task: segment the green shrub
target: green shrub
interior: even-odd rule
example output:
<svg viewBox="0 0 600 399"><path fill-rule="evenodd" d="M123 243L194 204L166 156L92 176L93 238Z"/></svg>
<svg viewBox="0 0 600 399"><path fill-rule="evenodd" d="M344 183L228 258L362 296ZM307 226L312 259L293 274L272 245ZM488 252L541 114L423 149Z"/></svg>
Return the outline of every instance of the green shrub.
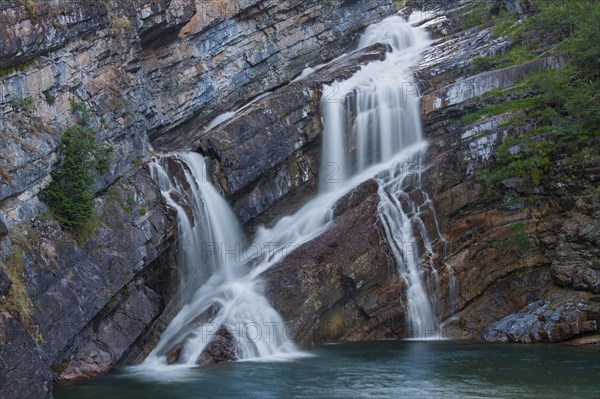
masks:
<svg viewBox="0 0 600 399"><path fill-rule="evenodd" d="M522 43L505 54L492 57L479 57L474 60L474 67L482 70L504 66L508 63L523 63L536 54L545 55L553 53L569 52L573 64L560 69L544 71L530 76L505 93L529 98L502 102L503 93L489 93L485 96L495 102L478 111L464 116L463 123L472 123L480 119L510 111L525 110L502 125L522 126L531 125L534 130L516 137L507 137L497 149L494 162L477 174L477 178L484 183L489 193L493 185L509 177L529 177L533 186L540 185L555 153L559 150L565 164L584 162L600 157L600 100L600 24L600 2L585 0L562 1L558 0L538 0L539 12L524 21L519 36ZM508 23L505 19L495 28L496 32L504 30ZM509 150L518 145L519 151L512 155Z"/></svg>
<svg viewBox="0 0 600 399"><path fill-rule="evenodd" d="M521 252L527 251L529 247L529 237L526 231L525 225L521 222L517 222L509 226L512 234L509 238L494 241L489 245L493 248L507 247L516 249Z"/></svg>
<svg viewBox="0 0 600 399"><path fill-rule="evenodd" d="M61 224L67 231L74 232L81 231L93 218L94 212L93 189L98 173L106 171L111 160L112 148L99 145L95 140L93 131L78 125L69 127L63 134L61 150L63 157L60 167L51 173L53 180L48 187L44 190L49 208Z"/></svg>
<svg viewBox="0 0 600 399"><path fill-rule="evenodd" d="M541 98L537 97L530 97L532 98L517 99L509 101L504 101L490 104L478 111L464 115L461 120L463 124L470 124L479 120L513 111L528 109L537 106L541 104Z"/></svg>
<svg viewBox="0 0 600 399"><path fill-rule="evenodd" d="M56 98L50 91L46 91L44 92L43 92L46 102L50 105L54 104Z"/></svg>

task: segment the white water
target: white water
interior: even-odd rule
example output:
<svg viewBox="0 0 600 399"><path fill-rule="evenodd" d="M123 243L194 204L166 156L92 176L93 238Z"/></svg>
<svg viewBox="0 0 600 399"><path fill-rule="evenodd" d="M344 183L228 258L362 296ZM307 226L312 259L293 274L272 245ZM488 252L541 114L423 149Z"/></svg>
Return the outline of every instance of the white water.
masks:
<svg viewBox="0 0 600 399"><path fill-rule="evenodd" d="M418 90L414 82L411 67L417 64L423 51L430 43L426 32L403 22L401 18L396 15L368 28L360 42L361 47L377 43L387 43L393 48L384 61L370 63L349 79L335 84L329 90L339 95L340 101L323 101L322 106L324 129L323 161L329 172L335 171L336 181L339 186L346 186L348 177L362 172L371 165L388 162L397 154L417 144L424 144L420 119ZM423 204L416 204L404 190L418 188L421 184L410 180L419 175L422 165L419 152L412 157L407 157L404 162L393 163L390 168L378 174L380 203L379 208L380 217L384 223L386 235L400 271L407 284L408 333L417 338L424 338L437 331L437 321L432 307L429 290L435 297L439 283L433 261L429 263L427 271L420 262L419 238L423 243L426 253L432 260L433 254L431 241L421 217L421 210L434 211L426 194ZM352 95L356 104L356 118L349 123L346 117ZM322 191L336 191L331 179L321 181ZM354 152L345 147L347 143L355 143ZM427 275L432 277L431 282L426 279ZM401 198L407 208L403 209ZM416 229L420 237L415 236Z"/></svg>
<svg viewBox="0 0 600 399"><path fill-rule="evenodd" d="M158 344L138 370L163 370L167 363L167 355L181 346L181 350L177 363L192 368L207 345L211 342L220 326L225 326L234 335L237 355L240 359L275 358L298 351L291 340L285 336L283 320L260 293L257 286L258 280L249 274L251 264L259 260L261 255L248 246L237 220L230 207L208 180L203 156L193 153L179 153L166 156L151 165L152 175L159 183L163 195L169 204L177 210L180 241L179 263L184 275L183 287L194 283L194 279L200 279L202 285L188 296L188 301L166 329ZM177 177L182 175L171 170L173 164L178 164L185 172L182 181Z"/></svg>
<svg viewBox="0 0 600 399"><path fill-rule="evenodd" d="M412 225L419 217L419 205L411 201L412 214L405 213L398 198L407 196L403 191L406 181L420 169L420 157L426 146L421 133L417 91L413 83L411 67L419 61L421 52L430 44L425 29L413 27L399 17L391 17L367 29L360 42L360 48L378 42L388 43L393 48L384 61L373 62L363 67L349 80L332 85L337 98L328 97L321 104L324 128L323 137L322 173L319 194L293 215L284 217L271 229L259 228L253 243L247 246L235 217L227 204L207 181L204 162L201 156L192 154L173 155L186 166L185 184L168 175L164 158L153 165L153 173L170 205L177 209L179 221L181 264L186 276L199 275L201 285L165 331L159 343L138 370L164 371L167 364L166 355L183 344L178 362L185 367L193 366L219 326L224 325L235 335L239 359L286 359L297 355L297 348L285 334L283 320L261 294L259 275L292 250L322 233L330 224L333 205L343 195L365 179L375 176L380 184L380 214L401 273L408 284L407 298L410 322L418 327L412 332L418 336L422 334L421 327L435 325L435 320L419 261L419 256ZM257 323L263 334L262 339L247 339L248 332L242 327ZM177 197L181 197L192 207L195 223L188 216ZM348 122L347 112L354 97L356 104L356 120ZM425 231L422 237L427 250L431 252L431 242ZM188 184L191 188L191 197L185 189ZM268 339L264 336L266 326L269 330ZM346 143L356 143L350 149ZM238 335L240 325L243 333Z"/></svg>

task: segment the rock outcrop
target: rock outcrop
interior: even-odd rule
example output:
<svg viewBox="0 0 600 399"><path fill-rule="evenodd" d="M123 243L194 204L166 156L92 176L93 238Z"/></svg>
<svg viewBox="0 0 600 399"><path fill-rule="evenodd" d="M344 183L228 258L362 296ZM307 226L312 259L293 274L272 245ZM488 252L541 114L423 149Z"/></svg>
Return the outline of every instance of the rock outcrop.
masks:
<svg viewBox="0 0 600 399"><path fill-rule="evenodd" d="M538 60L489 71L478 71L473 60L477 57L499 55L515 46L509 39L494 35L491 29L484 26L464 29L463 22L473 2L465 1L441 9L422 22L436 39L414 72L423 94L422 107L425 134L429 141L421 187L409 195L418 197L427 192L436 211L424 225L434 238L438 225L443 238L431 241L437 267L435 279L429 266L424 267L428 288L438 319L444 322L443 334L448 337L501 342L559 342L598 332L600 320L598 289L600 282L598 242L598 160L594 159L567 164L568 153L556 151L542 177L533 172L505 178L491 190L480 178L480 173L494 163L503 141L527 134L535 125L522 122L526 112L519 109L483 117L473 122L464 122L463 117L488 105L511 100L525 101L529 94L516 98L509 90L537 72L566 67L571 62L567 54L541 55ZM365 213L376 199L358 196L350 211L341 206L335 220L327 231L291 254L265 273L269 297L288 322L293 335L300 344L311 346L328 341L402 336L406 327L402 281L394 282L381 273L381 259L386 249L371 243L364 246L364 232L377 225L376 215ZM372 295L376 304L386 304L394 328L378 324L373 313L363 311L363 302ZM368 283L359 290L360 270L369 270L370 282L381 290L374 295ZM499 4L510 12L530 13L533 9L513 7L514 1ZM355 223L356 238L346 230L347 216ZM392 301L386 286L395 285ZM426 266L432 259L422 259ZM357 259L370 259L361 264Z"/></svg>
<svg viewBox="0 0 600 399"><path fill-rule="evenodd" d="M323 93L323 87L336 81L347 79L363 65L369 62L383 59L389 48L382 44L376 44L347 55L305 77L276 90L242 110L227 121L207 132L200 131L198 136L192 137L191 142L184 147L208 155L213 160L211 164L212 176L224 195L232 200L234 210L243 224L256 218L288 194L294 195L297 190L306 187L315 188L320 154L318 150L322 128L319 110L321 97L332 93Z"/></svg>
<svg viewBox="0 0 600 399"><path fill-rule="evenodd" d="M405 313L401 300L404 296L404 283L400 276L383 233L383 228L377 212L379 202L378 185L374 180L368 180L351 191L336 203L336 216L327 231L315 239L300 246L264 274L267 295L288 324L290 337L304 347L314 347L324 343L339 340L360 340L405 337Z"/></svg>
<svg viewBox="0 0 600 399"><path fill-rule="evenodd" d="M16 0L3 2L0 11L0 261L0 309L6 316L1 323L10 338L2 341L1 376L10 375L0 390L12 397L46 397L51 390L50 373L58 380L76 380L101 375L114 366L142 359L149 351L179 307L179 276L176 267L176 229L173 210L168 209L144 166L154 148L171 150L189 145L215 157L212 174L225 193L236 201L236 211L247 221L274 208L274 203L292 192L300 193L297 204L311 191L305 184L316 176L319 86L350 74L359 64L384 56L384 45L350 57L340 69L325 69L319 74L290 85L288 95L281 89L306 68L329 61L352 49L365 26L395 11L392 0L356 1L218 1L170 0L122 2L113 1L29 2ZM89 230L76 238L63 230L49 214L40 192L51 180L50 173L61 165L61 133L82 120L98 142L110 148L111 162L94 183L95 215ZM279 117L284 107L285 123L264 117L254 133L266 132L273 122L273 141L281 151L231 191L236 176L219 145L224 136L209 132L216 147L198 145L211 119L270 90L276 102L257 103ZM13 341L24 358L31 357L30 368L13 369ZM220 361L224 357L215 352L202 362ZM31 338L14 338L17 330L27 332ZM245 168L251 154L245 154L238 167ZM31 371L44 381L34 385Z"/></svg>
<svg viewBox="0 0 600 399"><path fill-rule="evenodd" d="M30 335L24 328L21 322L3 310L0 314L0 371L0 384L2 388L0 393L2 398L35 397L44 398L51 393L52 375L41 353Z"/></svg>
<svg viewBox="0 0 600 399"><path fill-rule="evenodd" d="M361 2L336 0L331 2L290 0L216 1L172 0L121 2L107 0L93 3L83 1L69 2L65 8L61 1L40 3L15 1L3 2L0 11L0 35L3 45L0 49L0 128L3 132L0 142L0 215L10 224L26 221L44 210L36 194L48 183L50 172L59 159L60 135L74 120L74 114L83 114L92 120L96 139L112 146L114 162L97 183L97 191L104 189L147 154L151 142L155 148L174 149L219 114L290 81L306 67L328 61L353 48L362 29L372 22L394 11L392 1L384 0Z"/></svg>
<svg viewBox="0 0 600 399"><path fill-rule="evenodd" d="M319 168L320 103L322 86L350 76L361 64L384 57L388 47L379 44L348 55L307 75L299 76L305 67L329 61L354 48L361 29L395 10L392 1L249 0L204 2L191 0L34 2L4 1L0 10L0 267L0 396L5 397L49 397L52 379L72 381L101 375L113 367L143 359L179 308L175 214L166 205L144 165L154 149L190 149L210 157L210 176L251 232L255 224L269 224L300 206L315 192ZM477 71L475 57L499 55L515 44L484 26L464 28L472 1L412 1L406 5L442 7L423 22L436 40L414 72L421 91L425 134L430 142L420 186L408 195L433 204L438 216L431 211L422 218L426 229L439 229L443 237L432 242L439 279L427 279L438 318L446 321L445 334L496 342L556 342L597 333L600 327L600 230L599 163L596 158L568 165L565 152L555 154L544 171L504 178L490 190L477 176L494 161L503 142L533 130L532 123L513 123L523 112L516 110L464 122L464 115L512 97L507 90L532 73L565 66L571 61L567 54L545 55L529 62L489 71ZM266 294L288 322L293 339L309 348L330 341L406 337L406 287L395 266L378 217L377 183L369 179L339 201L328 229L281 260L264 274ZM83 118L97 141L111 146L112 162L94 184L95 216L90 230L75 238L60 228L38 196L61 161L61 132ZM202 366L237 358L232 334L223 326L197 362ZM535 1L499 1L491 5L524 16L535 11Z"/></svg>
<svg viewBox="0 0 600 399"><path fill-rule="evenodd" d="M3 259L3 266L12 281L12 286L2 301L2 307L17 314L35 341L46 367L52 366L57 378L72 380L103 374L111 368L158 316L177 290L178 279L170 248L176 230L173 211L165 212L165 206L157 186L144 169L127 175L96 200L95 230L77 241L65 232L51 218L40 218L26 225L19 226L8 235L10 256Z"/></svg>
<svg viewBox="0 0 600 399"><path fill-rule="evenodd" d="M535 125L513 122L525 113L519 110L484 117L470 123L463 122L462 117L490 104L528 97L511 97L509 89L503 97L502 91L518 85L522 79L539 71L563 67L569 64L568 55L545 56L541 59L510 67L477 73L472 60L479 55L490 56L511 48L514 44L504 37L494 37L490 29L475 28L463 29L460 22L469 11L468 1L432 19L430 27L439 36L415 73L423 90L422 105L425 133L430 142L427 158L427 170L423 175L423 188L434 202L443 236L449 245L442 262L447 266L441 269L437 311L440 320L453 317L446 325L446 334L452 337L472 338L490 341L539 342L562 341L598 331L600 308L596 299L600 280L597 244L599 195L589 188L598 185L598 160L590 160L568 165L566 153L556 152L542 177L529 173L522 176L508 176L491 189L477 176L496 161L502 142L527 134ZM513 10L514 1L501 5L519 13L529 13L531 9Z"/></svg>

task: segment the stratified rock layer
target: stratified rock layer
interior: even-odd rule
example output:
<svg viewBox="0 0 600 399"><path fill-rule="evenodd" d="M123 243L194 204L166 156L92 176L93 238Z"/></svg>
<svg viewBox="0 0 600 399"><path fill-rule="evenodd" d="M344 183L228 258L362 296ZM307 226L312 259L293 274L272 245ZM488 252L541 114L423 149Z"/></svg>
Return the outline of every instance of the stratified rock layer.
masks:
<svg viewBox="0 0 600 399"><path fill-rule="evenodd" d="M383 235L383 227L378 217L378 205L377 182L369 180L350 192L336 203L337 214L330 227L322 235L300 246L264 274L267 295L288 324L290 337L304 347L312 347L335 340L361 340L403 336L405 327L402 301L404 284L398 273L391 254Z"/></svg>
<svg viewBox="0 0 600 399"><path fill-rule="evenodd" d="M288 95L278 90L309 66L324 63L354 48L359 35L367 25L395 11L391 0L356 1L297 1L247 0L241 1L145 0L92 2L80 0L69 2L4 1L0 7L0 252L0 309L10 311L16 324L34 338L26 344L39 355L43 362L30 362L45 380L45 393L25 384L29 370L12 369L10 357L0 365L0 375L11 375L0 391L21 393L10 397L45 397L51 389L49 367L57 380L76 380L101 375L114 366L143 359L179 308L175 215L165 205L144 166L153 147L161 149L181 148L199 138L212 118L269 90L290 116L287 123L269 120L279 127L273 138L275 158L264 162L259 173L239 178L219 155L220 147L199 150L216 157L210 169L215 182L240 181L233 192L226 183L220 188L236 201L236 210L243 220L254 219L286 195L303 192L294 202L298 205L312 190L305 184L316 176L317 138L320 128L317 111L321 84L347 75L367 60L383 57L384 47L353 57L341 70L322 71L322 82L303 80ZM51 181L50 172L61 164L61 132L78 123L88 127L98 142L111 148L112 162L93 187L96 209L91 229L75 239L44 214L47 210L39 193ZM253 154L248 152L238 166L245 169ZM289 208L285 207L269 216L274 220ZM220 138L214 134L212 142L218 145ZM294 112L306 108L309 114Z"/></svg>

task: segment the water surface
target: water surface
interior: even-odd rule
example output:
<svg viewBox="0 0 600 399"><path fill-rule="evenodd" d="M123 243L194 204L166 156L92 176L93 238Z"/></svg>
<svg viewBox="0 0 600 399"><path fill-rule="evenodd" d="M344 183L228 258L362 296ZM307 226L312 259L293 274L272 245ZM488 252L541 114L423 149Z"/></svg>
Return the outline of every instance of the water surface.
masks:
<svg viewBox="0 0 600 399"><path fill-rule="evenodd" d="M368 398L544 398L600 398L600 346L576 347L561 345L497 345L453 342L379 341L375 342L327 345L309 354L313 355L287 362L237 362L200 369L183 370L175 381L159 381L134 375L125 371L113 373L101 378L77 385L56 387L55 394L57 399L128 398L152 399L165 398Z"/></svg>

